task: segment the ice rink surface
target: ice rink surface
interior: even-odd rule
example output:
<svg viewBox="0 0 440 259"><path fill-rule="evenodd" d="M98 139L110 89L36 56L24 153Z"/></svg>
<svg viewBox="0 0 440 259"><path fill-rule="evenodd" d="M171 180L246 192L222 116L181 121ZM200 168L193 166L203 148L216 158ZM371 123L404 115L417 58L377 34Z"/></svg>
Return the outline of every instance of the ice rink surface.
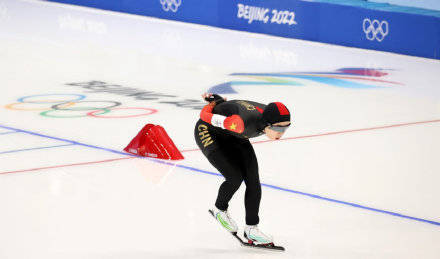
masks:
<svg viewBox="0 0 440 259"><path fill-rule="evenodd" d="M0 258L97 258L101 259L186 258L440 258L440 114L439 61L267 36L36 1L0 0ZM272 101L283 101L293 113L293 125L281 141L269 141L264 137L252 139L259 162L263 193L260 212L260 228L274 236L276 243L287 248L284 253L243 248L209 216L208 210L213 204L222 179L197 148L192 131L203 103L199 95L207 91L215 91L230 99L242 99L268 103ZM186 158L178 162L164 162L127 156L122 150L147 122L162 125ZM243 184L230 203L230 213L244 229Z"/></svg>

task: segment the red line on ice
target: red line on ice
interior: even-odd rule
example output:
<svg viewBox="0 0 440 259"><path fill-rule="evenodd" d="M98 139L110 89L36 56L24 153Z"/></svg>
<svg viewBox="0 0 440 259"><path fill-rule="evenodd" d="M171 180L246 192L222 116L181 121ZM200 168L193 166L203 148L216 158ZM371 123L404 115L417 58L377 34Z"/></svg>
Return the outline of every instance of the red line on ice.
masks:
<svg viewBox="0 0 440 259"><path fill-rule="evenodd" d="M357 132L375 130L390 128L407 126L421 124L435 123L440 122L440 119L435 119L437 120L424 121L405 123L389 125L359 129L348 130L332 132L317 134L285 138L278 140L268 140L253 142L253 144L257 144L276 141L284 141L288 140L308 138L324 136L342 134ZM53 166L28 169L13 171L0 172L0 175L18 173L26 172L35 171L46 169L51 169L65 167L83 165L103 163L121 160L137 158L135 157L121 157L123 158L110 159L104 160L79 163L60 165ZM180 152L185 152L200 151L200 149L196 148L198 149L182 150Z"/></svg>
<svg viewBox="0 0 440 259"><path fill-rule="evenodd" d="M65 167L82 165L95 164L109 162L128 159L136 158L134 157L124 157L122 158L110 159L98 161L85 162L79 163L69 164L52 166L36 168L20 170L12 171L0 172L0 175L9 174L26 172L35 171L46 169L51 169Z"/></svg>
<svg viewBox="0 0 440 259"><path fill-rule="evenodd" d="M277 140L267 140L252 142L252 144L257 144L269 142L279 141L283 141L297 139L309 138L316 137L332 135L351 133L356 132L367 131L383 129L390 128L407 126L421 124L435 123L440 122L440 119L435 119L437 120L424 121L405 123L389 125L374 127L360 129L356 129L340 131L330 132L318 134L309 135L293 137L288 138L284 138ZM187 152L198 151L201 149L193 149L189 150L183 150L180 152Z"/></svg>

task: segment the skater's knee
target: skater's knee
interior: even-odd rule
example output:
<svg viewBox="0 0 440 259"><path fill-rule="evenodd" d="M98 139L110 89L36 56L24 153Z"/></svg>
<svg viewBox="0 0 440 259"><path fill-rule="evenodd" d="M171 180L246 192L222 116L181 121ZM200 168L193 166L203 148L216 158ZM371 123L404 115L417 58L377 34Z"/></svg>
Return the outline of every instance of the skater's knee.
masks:
<svg viewBox="0 0 440 259"><path fill-rule="evenodd" d="M231 181L231 185L235 188L233 189L238 189L240 186L242 182L242 180L235 179L232 183Z"/></svg>
<svg viewBox="0 0 440 259"><path fill-rule="evenodd" d="M246 186L246 192L249 192L255 195L260 196L261 196L261 185L259 184L249 184L249 182Z"/></svg>
<svg viewBox="0 0 440 259"><path fill-rule="evenodd" d="M253 189L257 190L257 189L261 190L261 184L258 178L254 178L256 179L246 179L245 182L247 188Z"/></svg>
<svg viewBox="0 0 440 259"><path fill-rule="evenodd" d="M226 179L226 183L227 181L229 185L235 189L238 189L240 186L243 180L243 178L241 177L229 177Z"/></svg>

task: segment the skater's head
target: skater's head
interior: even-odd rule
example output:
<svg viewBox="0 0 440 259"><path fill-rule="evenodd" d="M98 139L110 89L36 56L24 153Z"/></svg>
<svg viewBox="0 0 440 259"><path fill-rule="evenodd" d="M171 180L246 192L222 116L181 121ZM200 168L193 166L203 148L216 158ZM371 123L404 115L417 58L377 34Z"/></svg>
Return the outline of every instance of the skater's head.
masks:
<svg viewBox="0 0 440 259"><path fill-rule="evenodd" d="M267 137L273 140L277 140L281 138L284 134L284 133L291 124L290 119L290 113L286 106L279 102L275 102L267 105L263 112L263 120L267 125L264 130Z"/></svg>

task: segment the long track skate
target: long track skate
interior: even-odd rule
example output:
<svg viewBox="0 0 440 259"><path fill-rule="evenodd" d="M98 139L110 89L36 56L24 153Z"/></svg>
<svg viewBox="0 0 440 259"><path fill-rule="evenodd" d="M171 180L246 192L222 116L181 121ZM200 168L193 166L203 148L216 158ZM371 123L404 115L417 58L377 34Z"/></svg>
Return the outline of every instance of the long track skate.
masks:
<svg viewBox="0 0 440 259"><path fill-rule="evenodd" d="M285 248L281 246L277 246L273 244L275 243L265 244L256 244L249 240L248 242L245 242L242 238L238 236L237 232L231 232L227 231L230 233L239 241L242 246L246 247L262 249L268 250L279 251L285 251ZM209 213L216 219L216 218L213 211L209 209Z"/></svg>

